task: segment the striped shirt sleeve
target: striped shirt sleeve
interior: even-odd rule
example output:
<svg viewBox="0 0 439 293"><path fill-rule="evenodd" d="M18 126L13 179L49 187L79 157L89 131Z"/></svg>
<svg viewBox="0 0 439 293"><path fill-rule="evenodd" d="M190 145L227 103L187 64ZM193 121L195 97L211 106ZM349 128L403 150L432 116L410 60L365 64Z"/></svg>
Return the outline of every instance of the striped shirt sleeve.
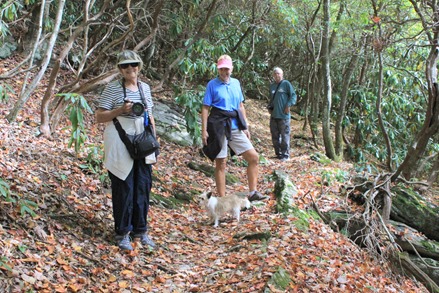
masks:
<svg viewBox="0 0 439 293"><path fill-rule="evenodd" d="M152 112L154 105L152 98L150 87L149 85L143 82L140 82L146 101L148 113L152 114Z"/></svg>
<svg viewBox="0 0 439 293"><path fill-rule="evenodd" d="M108 84L103 91L101 95L101 96L98 107L107 110L112 110L121 106L122 106L124 97L123 90L123 89L119 81L113 81Z"/></svg>

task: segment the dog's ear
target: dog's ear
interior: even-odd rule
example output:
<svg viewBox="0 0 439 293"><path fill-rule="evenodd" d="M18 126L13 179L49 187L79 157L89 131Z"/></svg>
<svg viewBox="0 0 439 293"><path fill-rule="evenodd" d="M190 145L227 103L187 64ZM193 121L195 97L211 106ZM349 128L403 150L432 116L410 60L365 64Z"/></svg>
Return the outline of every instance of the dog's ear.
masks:
<svg viewBox="0 0 439 293"><path fill-rule="evenodd" d="M209 198L212 196L212 192L210 190L206 195L207 199L211 199Z"/></svg>

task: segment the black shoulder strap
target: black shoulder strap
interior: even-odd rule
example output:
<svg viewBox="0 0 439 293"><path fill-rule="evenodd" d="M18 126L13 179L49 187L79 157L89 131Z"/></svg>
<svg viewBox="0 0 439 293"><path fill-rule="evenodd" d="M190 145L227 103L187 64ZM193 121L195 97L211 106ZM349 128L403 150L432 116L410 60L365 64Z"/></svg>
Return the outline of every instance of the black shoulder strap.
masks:
<svg viewBox="0 0 439 293"><path fill-rule="evenodd" d="M283 81L283 80L277 85L276 89L274 93L270 98L269 104L272 104L275 96L279 88Z"/></svg>
<svg viewBox="0 0 439 293"><path fill-rule="evenodd" d="M274 93L272 98L274 98L274 97L276 94L280 86L283 82L285 80L281 80L277 87L276 88L275 92Z"/></svg>
<svg viewBox="0 0 439 293"><path fill-rule="evenodd" d="M122 141L126 146L128 149L131 145L131 143L126 135L126 132L122 127L116 117L115 119L114 117L113 122L114 124L117 131L118 131L120 138ZM144 96L142 88L140 82L138 82L138 86L141 98L145 106L147 104L146 99ZM122 86L124 94L124 100L126 97L126 89L124 84L124 80L122 78ZM149 114L148 116L148 120L150 120L149 118ZM150 126L150 121L148 121L149 123Z"/></svg>
<svg viewBox="0 0 439 293"><path fill-rule="evenodd" d="M147 105L147 101L144 96L142 86L141 88L141 84L138 80L137 84L139 91L139 92L142 102L144 105L145 106ZM126 92L126 88L124 82L124 78L122 78L121 85L123 89L124 97L124 102L126 98L127 97Z"/></svg>
<svg viewBox="0 0 439 293"><path fill-rule="evenodd" d="M126 88L124 82L124 78L122 78L121 83L121 85L123 89L124 98L123 100L125 103L126 95Z"/></svg>
<svg viewBox="0 0 439 293"><path fill-rule="evenodd" d="M126 134L125 130L121 127L120 122L116 119L118 118L113 118L113 122L115 126L116 130L117 130L122 141L126 144L124 140L126 140ZM124 82L124 78L122 78L121 83L121 85L123 89L124 97L124 102L126 98L126 88Z"/></svg>

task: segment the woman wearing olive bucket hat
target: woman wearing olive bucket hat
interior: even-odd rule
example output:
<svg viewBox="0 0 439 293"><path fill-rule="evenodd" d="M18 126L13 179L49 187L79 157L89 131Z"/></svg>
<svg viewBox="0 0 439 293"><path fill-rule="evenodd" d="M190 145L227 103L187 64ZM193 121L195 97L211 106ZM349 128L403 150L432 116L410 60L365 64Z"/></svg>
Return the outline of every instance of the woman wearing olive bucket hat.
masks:
<svg viewBox="0 0 439 293"><path fill-rule="evenodd" d="M126 50L118 54L117 65L122 78L109 83L102 92L95 118L98 123L106 123L104 134L104 148L105 154L104 165L108 171L111 182L113 213L117 245L124 250L133 250L130 236L139 239L142 245L152 248L156 245L149 237L147 233L147 219L149 208L149 197L152 184L152 169L151 162L144 159L133 160L121 139L113 123L113 118L117 119L124 130L129 134L137 134L143 132L145 123L151 123L155 136L155 123L152 113L153 105L150 88L147 84L138 79L143 63L137 52Z"/></svg>

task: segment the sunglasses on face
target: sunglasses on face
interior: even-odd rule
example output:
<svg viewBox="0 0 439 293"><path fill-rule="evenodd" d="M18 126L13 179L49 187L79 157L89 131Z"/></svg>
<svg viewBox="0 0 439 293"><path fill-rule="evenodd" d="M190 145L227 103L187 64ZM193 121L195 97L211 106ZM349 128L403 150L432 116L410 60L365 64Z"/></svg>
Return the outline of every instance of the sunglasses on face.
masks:
<svg viewBox="0 0 439 293"><path fill-rule="evenodd" d="M139 65L139 63L129 63L125 64L120 64L119 67L123 69L126 69L130 66L134 68L138 67Z"/></svg>

